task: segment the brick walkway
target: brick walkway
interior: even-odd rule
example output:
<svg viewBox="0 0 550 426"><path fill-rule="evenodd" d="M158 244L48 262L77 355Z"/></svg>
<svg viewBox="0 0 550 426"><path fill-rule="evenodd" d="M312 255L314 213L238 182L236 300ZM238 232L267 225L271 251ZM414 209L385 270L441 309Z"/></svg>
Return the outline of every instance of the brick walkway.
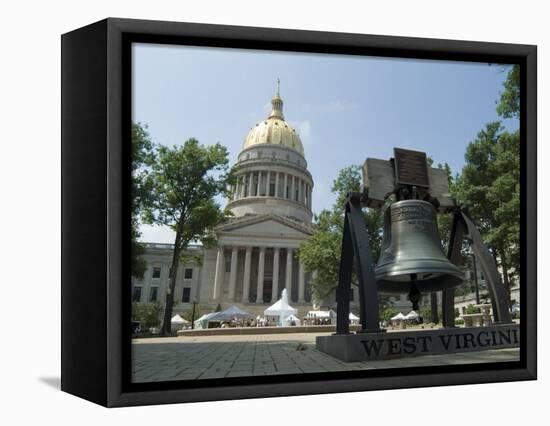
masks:
<svg viewBox="0 0 550 426"><path fill-rule="evenodd" d="M165 381L282 374L293 374L317 372L357 370L398 367L514 361L519 359L519 349L505 349L445 355L433 355L397 360L388 360L364 362L346 363L316 350L315 345L315 334L231 336L215 336L139 339L133 342L133 382Z"/></svg>

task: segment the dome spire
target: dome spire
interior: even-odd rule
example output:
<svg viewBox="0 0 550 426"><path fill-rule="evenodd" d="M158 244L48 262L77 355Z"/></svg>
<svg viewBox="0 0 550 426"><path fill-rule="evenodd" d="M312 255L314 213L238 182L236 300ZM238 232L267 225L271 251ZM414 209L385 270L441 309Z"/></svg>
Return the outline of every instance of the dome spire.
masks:
<svg viewBox="0 0 550 426"><path fill-rule="evenodd" d="M283 105L283 101L281 97L280 96L280 80L281 79L277 78L277 90L276 95L272 98L271 102L272 106L272 110L268 118L278 118L282 120L284 120L283 111L282 112Z"/></svg>

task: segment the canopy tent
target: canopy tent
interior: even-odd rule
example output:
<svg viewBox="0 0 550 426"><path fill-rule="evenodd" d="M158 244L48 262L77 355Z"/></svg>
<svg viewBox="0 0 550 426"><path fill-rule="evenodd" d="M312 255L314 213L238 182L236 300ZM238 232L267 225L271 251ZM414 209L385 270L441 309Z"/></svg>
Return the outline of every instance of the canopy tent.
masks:
<svg viewBox="0 0 550 426"><path fill-rule="evenodd" d="M349 320L359 320L359 317L358 317L351 312L349 314Z"/></svg>
<svg viewBox="0 0 550 426"><path fill-rule="evenodd" d="M299 318L294 315L291 315L287 317L288 324L289 323L290 325L293 321L296 326L300 326L301 324L301 322Z"/></svg>
<svg viewBox="0 0 550 426"><path fill-rule="evenodd" d="M307 315L308 318L335 318L336 316L336 312L332 310L327 310L329 311L309 311Z"/></svg>
<svg viewBox="0 0 550 426"><path fill-rule="evenodd" d="M405 319L407 317L400 312L399 313L390 319L393 321L401 321Z"/></svg>
<svg viewBox="0 0 550 426"><path fill-rule="evenodd" d="M177 314L171 318L171 324L173 328L173 329L178 330L184 329L188 326L189 322Z"/></svg>
<svg viewBox="0 0 550 426"><path fill-rule="evenodd" d="M217 313L215 312L211 312L213 313L208 313L201 316L199 319L195 320L194 325L195 323L195 328L207 328L209 319Z"/></svg>
<svg viewBox="0 0 550 426"><path fill-rule="evenodd" d="M238 319L250 318L254 316L248 313L249 312L244 311L233 305L232 306L222 311L214 313L213 317L208 318L208 321L229 321L236 318Z"/></svg>
<svg viewBox="0 0 550 426"><path fill-rule="evenodd" d="M279 317L279 325L288 325L289 321L288 320L289 316L297 314L298 310L292 307L288 304L288 299L287 288L283 289L281 299L271 306L267 308L264 312L264 316Z"/></svg>
<svg viewBox="0 0 550 426"><path fill-rule="evenodd" d="M189 324L189 321L186 320L179 315L177 314L171 318L171 323L174 324L180 325Z"/></svg>
<svg viewBox="0 0 550 426"><path fill-rule="evenodd" d="M406 320L415 320L419 319L419 314L413 310L412 310L403 318Z"/></svg>

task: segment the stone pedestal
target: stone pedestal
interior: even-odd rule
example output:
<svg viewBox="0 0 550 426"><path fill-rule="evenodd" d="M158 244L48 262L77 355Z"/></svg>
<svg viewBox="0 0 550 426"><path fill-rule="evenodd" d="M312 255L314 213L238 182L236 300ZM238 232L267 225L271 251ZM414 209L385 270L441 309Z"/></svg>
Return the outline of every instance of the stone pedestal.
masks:
<svg viewBox="0 0 550 426"><path fill-rule="evenodd" d="M353 362L384 359L402 358L414 356L437 354L445 354L515 347L519 346L520 332L518 324L496 324L489 327L477 327L446 329L435 329L416 331L406 331L379 333L348 334L325 336L317 336L316 341L316 348L319 350L346 362Z"/></svg>

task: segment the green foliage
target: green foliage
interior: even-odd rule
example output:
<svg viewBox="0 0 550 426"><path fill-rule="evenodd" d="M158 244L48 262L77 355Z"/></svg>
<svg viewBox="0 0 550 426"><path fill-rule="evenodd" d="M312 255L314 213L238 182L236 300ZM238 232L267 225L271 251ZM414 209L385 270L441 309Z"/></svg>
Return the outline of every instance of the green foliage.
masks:
<svg viewBox="0 0 550 426"><path fill-rule="evenodd" d="M382 312L380 316L381 319L387 322L389 322L391 319L393 317L399 313L399 310L390 306L387 306Z"/></svg>
<svg viewBox="0 0 550 426"><path fill-rule="evenodd" d="M421 306L418 313L425 323L431 321L431 306Z"/></svg>
<svg viewBox="0 0 550 426"><path fill-rule="evenodd" d="M475 307L473 304L469 304L466 308L466 314L475 314L480 313L480 309Z"/></svg>
<svg viewBox="0 0 550 426"><path fill-rule="evenodd" d="M141 326L142 330L147 330L152 327L158 327L160 324L160 316L162 307L159 301L152 303L145 304L137 303L132 303L132 321L139 321Z"/></svg>
<svg viewBox="0 0 550 426"><path fill-rule="evenodd" d="M488 123L486 128L479 132L477 138L468 145L465 156L466 162L461 175L453 186L453 194L456 198L467 210L476 223L484 240L489 247L502 268L505 285L510 288L514 281L519 275L519 264L520 183L519 132L510 133L503 130L499 122Z"/></svg>
<svg viewBox="0 0 550 426"><path fill-rule="evenodd" d="M131 152L131 173L132 177L131 188L131 273L135 278L142 279L146 268L146 264L142 257L144 250L143 246L137 241L140 235L138 227L141 215L143 211L150 203L150 184L148 180L148 168L154 160L153 144L147 131L147 127L137 123L132 123Z"/></svg>
<svg viewBox="0 0 550 426"><path fill-rule="evenodd" d="M298 255L307 272L316 272L310 283L312 290L317 299L323 299L333 292L337 285L339 269L344 222L345 200L349 192L359 192L361 185L361 167L353 165L341 170L333 183L331 191L337 195L337 199L331 210L323 210L320 214L315 216L313 225L314 229L313 235L301 244ZM372 246L373 258L376 262L380 252L382 216L381 210L368 209L364 212L364 216ZM355 274L352 282L356 283Z"/></svg>
<svg viewBox="0 0 550 426"><path fill-rule="evenodd" d="M501 94L500 99L497 105L497 113L504 118L515 118L519 117L520 111L520 69L519 65L513 65L511 69L509 70L506 81L504 83L504 90Z"/></svg>
<svg viewBox="0 0 550 426"><path fill-rule="evenodd" d="M214 197L227 194L228 186L233 181L229 170L227 148L219 144L208 146L200 145L196 139L190 138L183 145L171 147L158 146L156 152L157 159L151 166L151 170L148 176L152 197L143 217L146 223L168 226L175 232L175 237L171 269L173 273L170 281L161 333L168 334L172 331L170 322L174 299L173 295L177 278L178 267L185 250L192 241L200 241L205 247L215 243L215 227L226 217Z"/></svg>

